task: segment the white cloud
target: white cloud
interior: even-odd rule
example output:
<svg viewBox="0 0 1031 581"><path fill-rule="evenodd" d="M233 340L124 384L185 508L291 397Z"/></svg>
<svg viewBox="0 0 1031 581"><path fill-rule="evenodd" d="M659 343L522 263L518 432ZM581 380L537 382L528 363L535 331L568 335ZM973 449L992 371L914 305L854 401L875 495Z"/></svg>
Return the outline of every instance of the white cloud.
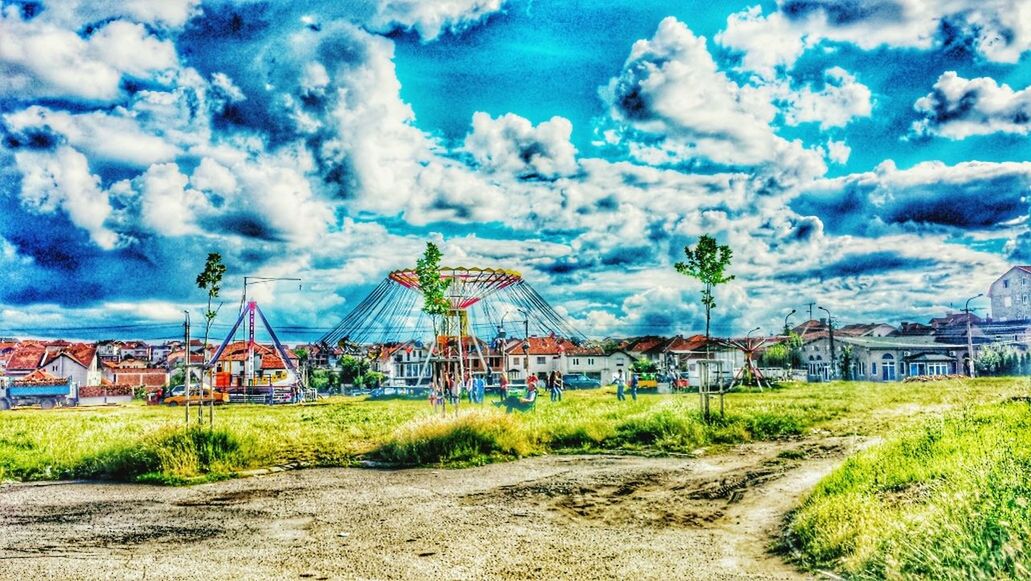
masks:
<svg viewBox="0 0 1031 581"><path fill-rule="evenodd" d="M86 230L97 245L106 249L114 248L118 240L117 235L106 227L105 222L112 211L107 193L101 189L99 178L90 172L87 159L83 154L68 146L62 146L52 151L21 150L14 154L15 161L22 174L20 196L23 204L37 212L48 214L61 210L65 212L72 223Z"/></svg>
<svg viewBox="0 0 1031 581"><path fill-rule="evenodd" d="M872 109L871 92L868 87L856 81L855 77L840 67L833 67L824 72L824 89L815 92L809 85L787 96L790 103L785 120L790 126L808 122L820 122L820 128L825 130L834 127L844 127L856 117L869 117Z"/></svg>
<svg viewBox="0 0 1031 581"><path fill-rule="evenodd" d="M914 107L924 117L913 124L913 131L918 134L943 136L952 139L964 139L971 136L998 133L1008 133L1023 135L1031 134L1031 86L1017 91L1005 84L999 84L990 77L967 79L960 77L952 70L941 75L933 87L933 91L915 102Z"/></svg>
<svg viewBox="0 0 1031 581"><path fill-rule="evenodd" d="M371 29L383 32L396 28L417 31L424 41L434 40L446 31L456 33L475 25L501 10L505 0L453 0L430 2L419 0L380 0L376 11L368 23Z"/></svg>
<svg viewBox="0 0 1031 581"><path fill-rule="evenodd" d="M650 137L650 139L631 139L631 153L650 164L700 158L726 165L755 166L769 164L791 173L803 167L802 176L820 175L826 170L818 153L806 149L798 142L789 142L775 134L770 125L777 113L770 87L738 84L719 71L706 47L706 39L695 35L682 23L671 17L661 22L653 38L635 43L620 75L612 79L602 92L614 119Z"/></svg>
<svg viewBox="0 0 1031 581"><path fill-rule="evenodd" d="M175 164L167 163L152 166L138 178L140 193L140 216L142 224L152 231L161 235L174 237L201 233L197 221L200 216L210 211L209 202L199 190L188 187L189 178L181 172Z"/></svg>
<svg viewBox="0 0 1031 581"><path fill-rule="evenodd" d="M577 171L576 149L570 141L572 126L569 120L557 116L534 127L527 119L510 113L494 119L485 113L478 112L473 115L473 131L465 138L465 149L471 153L480 167L490 172L506 172L522 177L533 177L554 178L565 175L571 175Z"/></svg>
<svg viewBox="0 0 1031 581"><path fill-rule="evenodd" d="M829 140L827 143L827 157L831 162L843 165L847 163L851 153L851 149L845 141L841 141Z"/></svg>
<svg viewBox="0 0 1031 581"><path fill-rule="evenodd" d="M3 120L7 130L15 134L31 131L40 132L52 131L58 133L72 146L92 159L144 167L154 163L172 160L179 152L178 148L156 135L142 129L126 110L119 108L111 112L97 111L75 114L39 106L32 106L26 109L5 115Z"/></svg>
<svg viewBox="0 0 1031 581"><path fill-rule="evenodd" d="M777 11L764 15L758 6L729 16L726 30L717 35L718 44L742 54L742 67L772 79L778 68L791 68L805 50L824 41L850 43L867 50L883 46L928 50L954 40L945 36L944 30L962 38L969 38L973 48L981 57L994 62L1017 63L1024 52L1031 49L1031 5L1022 0L873 0L865 2L850 0L780 0Z"/></svg>
<svg viewBox="0 0 1031 581"><path fill-rule="evenodd" d="M172 42L154 37L142 25L116 20L100 28L87 38L82 38L74 31L56 26L43 19L22 20L17 6L6 6L0 14L0 63L5 69L5 81L0 87L0 94L20 97L55 97L79 99L90 101L113 101L121 95L119 84L124 74L150 79L176 67L179 62Z"/></svg>

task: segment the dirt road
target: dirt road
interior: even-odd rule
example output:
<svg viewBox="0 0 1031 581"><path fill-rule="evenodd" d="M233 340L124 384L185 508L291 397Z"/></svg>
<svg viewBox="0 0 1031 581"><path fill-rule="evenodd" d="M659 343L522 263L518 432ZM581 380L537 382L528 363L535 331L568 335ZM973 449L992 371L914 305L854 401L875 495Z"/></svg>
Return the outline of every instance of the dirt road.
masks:
<svg viewBox="0 0 1031 581"><path fill-rule="evenodd" d="M219 578L226 579L523 579L795 579L803 576L768 553L783 517L800 496L862 442L840 439L754 444L721 454L695 459L622 456L551 456L464 470L403 470L329 469L297 471L186 488L164 488L136 485L62 483L39 486L13 485L0 488L0 579L89 579Z"/></svg>

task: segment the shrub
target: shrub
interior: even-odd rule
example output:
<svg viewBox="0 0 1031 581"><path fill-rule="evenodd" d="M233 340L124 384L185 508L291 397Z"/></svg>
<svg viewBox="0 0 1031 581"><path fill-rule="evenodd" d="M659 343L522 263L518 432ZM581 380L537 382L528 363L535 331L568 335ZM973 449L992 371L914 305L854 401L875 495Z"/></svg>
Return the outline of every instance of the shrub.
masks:
<svg viewBox="0 0 1031 581"><path fill-rule="evenodd" d="M529 439L512 416L496 412L474 411L451 417L434 416L413 421L397 430L384 444L374 451L373 456L386 461L404 464L435 464L451 466L463 466L483 464L493 460L518 458L530 454L532 449Z"/></svg>

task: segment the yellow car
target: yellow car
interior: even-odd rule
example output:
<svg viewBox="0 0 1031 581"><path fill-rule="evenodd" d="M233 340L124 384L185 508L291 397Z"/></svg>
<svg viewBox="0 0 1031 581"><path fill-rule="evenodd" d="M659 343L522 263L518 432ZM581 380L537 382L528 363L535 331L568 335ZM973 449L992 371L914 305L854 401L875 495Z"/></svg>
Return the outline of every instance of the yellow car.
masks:
<svg viewBox="0 0 1031 581"><path fill-rule="evenodd" d="M189 399L189 403L193 404L214 402L217 404L228 403L230 394L213 390L207 387L203 388L203 394L198 387L191 387ZM186 405L187 399L184 386L176 386L170 390L169 395L164 398L163 403L170 406Z"/></svg>

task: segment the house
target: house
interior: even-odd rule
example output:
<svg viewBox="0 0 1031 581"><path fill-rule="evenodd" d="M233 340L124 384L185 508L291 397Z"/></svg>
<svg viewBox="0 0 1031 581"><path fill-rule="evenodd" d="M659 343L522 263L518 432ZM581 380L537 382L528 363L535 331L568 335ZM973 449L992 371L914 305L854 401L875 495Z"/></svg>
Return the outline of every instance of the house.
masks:
<svg viewBox="0 0 1031 581"><path fill-rule="evenodd" d="M151 346L151 351L149 361L152 366L156 367L164 365L169 355L173 351L173 346L167 343L165 344Z"/></svg>
<svg viewBox="0 0 1031 581"><path fill-rule="evenodd" d="M121 349L123 344L121 341L111 340L106 340L97 343L98 351L98 356L101 361L119 361L121 358Z"/></svg>
<svg viewBox="0 0 1031 581"><path fill-rule="evenodd" d="M78 343L64 345L58 350L52 350L49 345L45 347L45 355L37 368L58 377L70 377L72 382L80 386L92 386L99 385L101 381L101 373L99 359L96 345Z"/></svg>
<svg viewBox="0 0 1031 581"><path fill-rule="evenodd" d="M142 341L126 341L121 348L121 358L123 359L129 357L142 361L150 361L151 355L151 346Z"/></svg>
<svg viewBox="0 0 1031 581"><path fill-rule="evenodd" d="M1031 266L1014 266L990 285L988 295L991 305L992 319L998 321L1012 321L1031 320Z"/></svg>
<svg viewBox="0 0 1031 581"><path fill-rule="evenodd" d="M851 376L855 379L869 381L899 381L908 376L943 375L963 373L966 345L941 343L932 336L860 337L839 337L835 336L835 358L840 361L843 347L849 346L852 350ZM803 358L806 363L810 380L823 381L840 375L840 370L835 368L831 355L829 338L822 337L803 343Z"/></svg>
<svg viewBox="0 0 1031 581"><path fill-rule="evenodd" d="M169 382L170 375L168 369L151 367L147 362L129 358L120 362L108 361L100 361L102 379L113 385L125 385L135 387L145 387L149 388L166 387Z"/></svg>
<svg viewBox="0 0 1031 581"><path fill-rule="evenodd" d="M236 341L227 345L214 365L215 385L221 387L232 387L248 385L282 385L296 380L289 371L286 363L273 346L258 344L254 345L253 352L249 349L247 341ZM249 370L247 363L249 354L254 356ZM191 354L191 359L199 356ZM248 372L253 374L248 378Z"/></svg>
<svg viewBox="0 0 1031 581"><path fill-rule="evenodd" d="M27 341L19 344L14 348L8 359L5 372L8 377L24 377L39 369L44 357L47 352L46 348L43 344L38 342Z"/></svg>
<svg viewBox="0 0 1031 581"><path fill-rule="evenodd" d="M885 323L861 323L847 325L834 329L835 336L868 337L884 337L897 335L898 331L895 327Z"/></svg>
<svg viewBox="0 0 1031 581"><path fill-rule="evenodd" d="M0 341L0 376L4 375L8 364L18 345L18 341Z"/></svg>
<svg viewBox="0 0 1031 581"><path fill-rule="evenodd" d="M575 349L576 345L567 339L549 336L542 337L532 336L525 339L511 339L504 348L505 360L504 364L511 380L524 379L533 373L539 377L554 371L565 373L563 366L563 355L566 351Z"/></svg>
<svg viewBox="0 0 1031 581"><path fill-rule="evenodd" d="M561 354L562 368L562 374L580 374L606 383L611 376L610 358L600 346L574 346Z"/></svg>

